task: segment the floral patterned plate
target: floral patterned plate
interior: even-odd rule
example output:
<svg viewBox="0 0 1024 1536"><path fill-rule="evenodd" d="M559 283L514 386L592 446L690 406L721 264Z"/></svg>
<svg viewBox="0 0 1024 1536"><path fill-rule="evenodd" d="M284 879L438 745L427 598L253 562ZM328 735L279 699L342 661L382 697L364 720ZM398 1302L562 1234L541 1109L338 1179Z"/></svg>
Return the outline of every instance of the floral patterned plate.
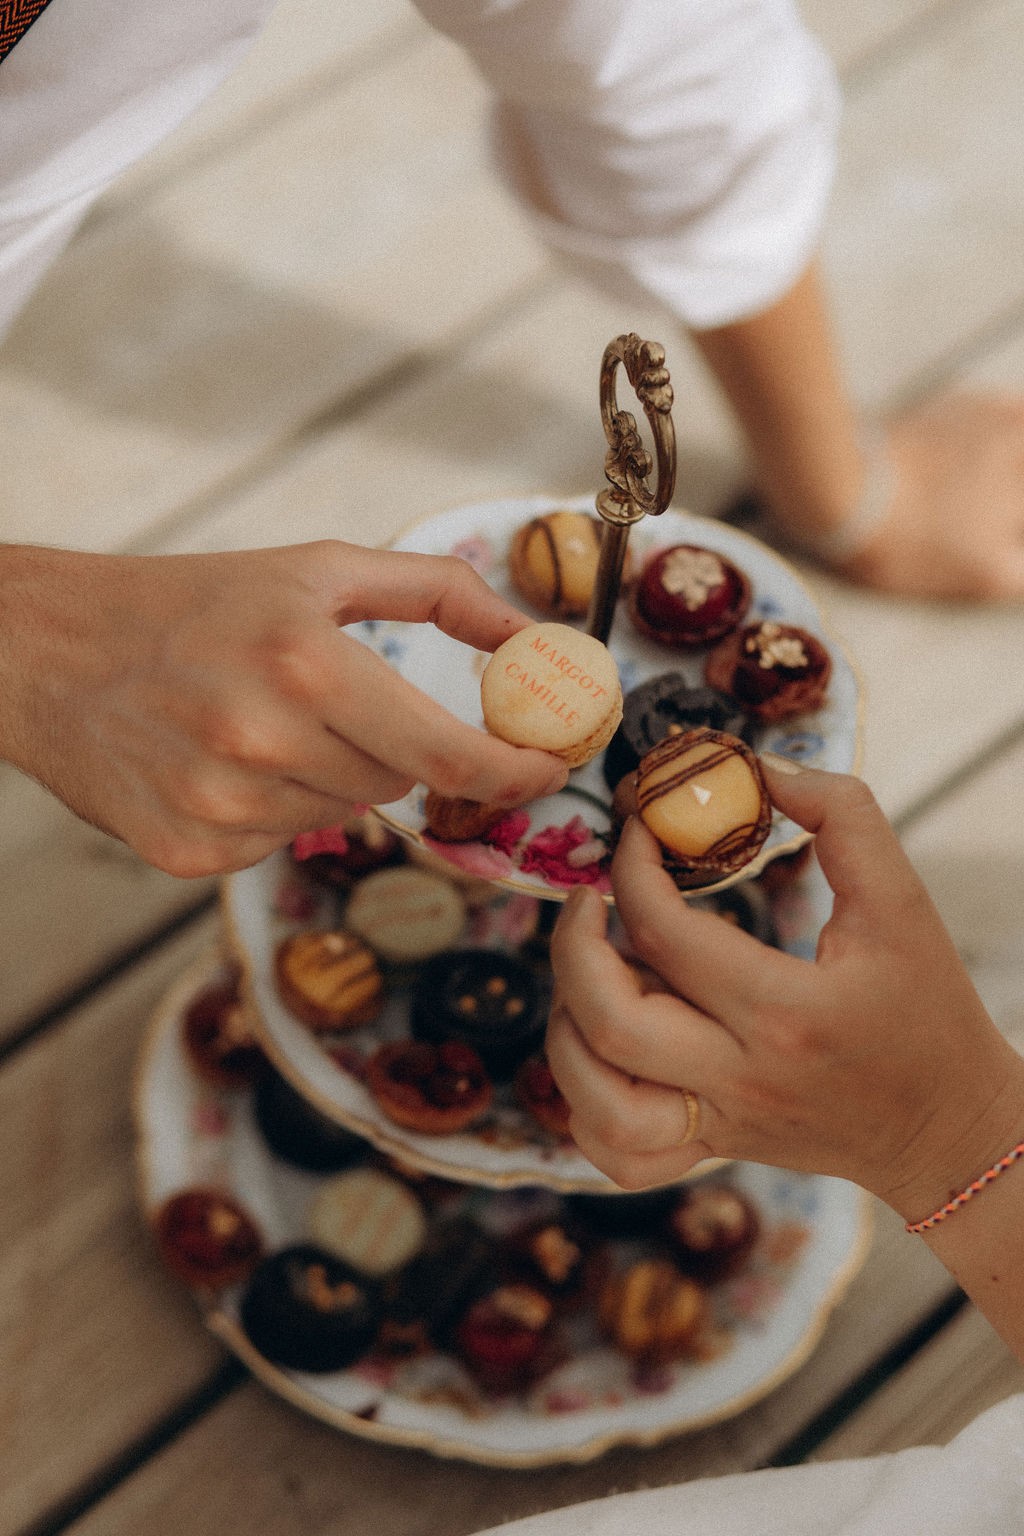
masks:
<svg viewBox="0 0 1024 1536"><path fill-rule="evenodd" d="M640 1379L627 1361L584 1324L574 1327L564 1363L524 1394L499 1398L484 1397L452 1357L434 1353L400 1363L372 1353L349 1369L322 1376L279 1369L254 1350L237 1322L237 1293L204 1305L206 1323L270 1389L317 1418L368 1439L425 1449L441 1456L515 1468L587 1460L620 1443L647 1445L730 1417L764 1397L805 1362L864 1257L871 1232L868 1197L844 1181L783 1173L756 1165L734 1165L728 1175L757 1204L763 1237L742 1273L715 1288L714 1346L706 1359L667 1366ZM181 1047L181 1021L189 1000L221 967L220 957L211 952L179 980L156 1011L138 1064L134 1097L141 1199L148 1216L173 1192L195 1185L219 1188L242 1203L256 1221L270 1250L303 1237L307 1207L320 1181L279 1161L268 1150L253 1119L247 1090L225 1092L198 1082ZM500 1193L452 1189L453 1198L496 1239L559 1197L539 1190Z"/></svg>
<svg viewBox="0 0 1024 1536"><path fill-rule="evenodd" d="M506 1092L498 1092L494 1109L479 1127L446 1137L417 1134L397 1126L384 1115L362 1080L360 1062L377 1044L408 1034L409 992L395 989L381 1017L372 1024L325 1039L336 1042L337 1057L283 1006L275 984L273 958L281 939L302 928L333 926L337 922L328 893L317 895L318 907L296 906L296 872L289 855L282 851L258 865L228 877L222 885L222 906L229 943L243 970L244 985L265 1050L282 1073L322 1112L367 1138L379 1148L440 1176L497 1187L538 1184L565 1191L610 1189L610 1182L569 1142L559 1141L539 1128ZM813 958L819 931L831 911L832 895L815 860L810 855L799 873L789 873L769 902L779 944L791 953ZM472 910L461 943L514 950L533 930L541 903L520 893L499 892L485 907ZM750 890L766 902L759 884Z"/></svg>
<svg viewBox="0 0 1024 1536"><path fill-rule="evenodd" d="M818 635L832 654L833 672L826 701L817 711L759 729L754 747L837 772L854 771L859 760L861 727L858 680L849 661L826 627L816 602L793 569L759 541L718 521L670 510L657 518L647 518L632 531L630 547L638 564L660 548L686 541L711 548L739 565L749 575L753 596L748 620L771 618L801 626ZM486 843L440 843L424 832L423 786L377 811L394 830L432 849L468 873L520 890L561 900L580 879L609 891L600 838L609 828L611 797L598 759L573 773L561 794L532 803L523 818ZM593 500L538 498L486 502L454 509L418 523L394 541L395 549L432 554L460 554L494 589L520 607L529 607L511 586L506 555L515 531L533 516L558 508L593 511ZM364 621L349 630L417 686L464 721L481 727L480 679L488 658L432 628L395 621ZM624 693L664 671L679 671L695 686L703 680L704 652L685 654L639 635L620 603L608 643L617 664ZM777 813L768 840L755 860L742 871L705 892L751 877L778 855L798 848L809 835Z"/></svg>

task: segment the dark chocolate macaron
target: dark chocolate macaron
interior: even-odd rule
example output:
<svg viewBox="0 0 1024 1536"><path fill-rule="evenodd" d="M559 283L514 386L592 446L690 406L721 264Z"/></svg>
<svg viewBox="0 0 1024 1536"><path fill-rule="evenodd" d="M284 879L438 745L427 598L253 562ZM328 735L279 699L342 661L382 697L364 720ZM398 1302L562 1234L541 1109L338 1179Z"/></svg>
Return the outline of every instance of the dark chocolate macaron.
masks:
<svg viewBox="0 0 1024 1536"><path fill-rule="evenodd" d="M380 1315L379 1288L344 1263L314 1245L300 1244L282 1250L263 1261L253 1274L241 1304L241 1322L254 1347L272 1363L309 1372L328 1372L344 1368L362 1355L374 1340Z"/></svg>
<svg viewBox="0 0 1024 1536"><path fill-rule="evenodd" d="M297 1167L316 1172L335 1172L347 1167L366 1155L366 1143L352 1132L331 1120L312 1105L275 1071L268 1070L256 1087L253 1104L257 1123L268 1146L282 1160Z"/></svg>
<svg viewBox="0 0 1024 1536"><path fill-rule="evenodd" d="M429 960L422 970L411 1002L410 1025L415 1039L439 1045L454 1039L474 1047L492 1077L503 1082L511 1078L520 1062L541 1046L545 1027L541 988L535 971L516 957L494 949L468 949L443 952Z"/></svg>
<svg viewBox="0 0 1024 1536"><path fill-rule="evenodd" d="M603 767L605 780L613 792L624 776L635 770L641 759L669 734L704 726L749 740L751 727L746 715L736 703L717 690L706 685L691 686L680 672L672 671L657 676L630 691L624 699L622 720L605 753Z"/></svg>

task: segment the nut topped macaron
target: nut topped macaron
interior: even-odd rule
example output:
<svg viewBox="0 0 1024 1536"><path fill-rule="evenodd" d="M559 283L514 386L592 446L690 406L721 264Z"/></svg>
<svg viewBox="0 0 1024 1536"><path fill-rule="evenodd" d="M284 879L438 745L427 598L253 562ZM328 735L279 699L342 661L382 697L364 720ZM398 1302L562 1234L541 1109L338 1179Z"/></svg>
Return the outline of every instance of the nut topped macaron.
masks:
<svg viewBox="0 0 1024 1536"><path fill-rule="evenodd" d="M578 767L591 760L608 744L622 716L622 695L616 665L608 649L595 638L568 625L548 622L527 626L504 642L494 653L483 674L480 693L486 729L512 745L537 748L562 758L569 767Z"/></svg>
<svg viewBox="0 0 1024 1536"><path fill-rule="evenodd" d="M771 805L761 768L753 752L740 738L708 728L700 728L667 737L642 759L636 774L636 799L639 816L658 841L666 855L665 864L681 889L703 885L732 875L750 863L766 841L771 825Z"/></svg>

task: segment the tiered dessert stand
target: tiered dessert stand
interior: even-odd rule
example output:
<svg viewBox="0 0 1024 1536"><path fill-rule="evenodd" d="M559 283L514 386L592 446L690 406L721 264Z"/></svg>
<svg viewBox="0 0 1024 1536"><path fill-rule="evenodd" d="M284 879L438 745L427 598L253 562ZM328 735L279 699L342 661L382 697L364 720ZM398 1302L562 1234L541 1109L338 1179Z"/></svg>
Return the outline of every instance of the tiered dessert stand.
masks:
<svg viewBox="0 0 1024 1536"><path fill-rule="evenodd" d="M551 1375L520 1396L490 1400L467 1393L454 1361L431 1355L388 1370L372 1363L323 1376L278 1369L255 1352L239 1324L234 1294L202 1301L206 1322L267 1386L316 1416L361 1435L487 1463L518 1467L588 1459L617 1442L647 1443L733 1415L772 1389L804 1361L864 1255L868 1236L867 1200L844 1182L733 1163L723 1173L759 1207L765 1235L756 1263L734 1284L724 1305L729 1347L711 1360L672 1367L657 1384L635 1381L625 1360L598 1340L587 1340ZM194 1075L181 1039L183 1014L200 988L237 963L262 1045L275 1067L322 1115L354 1132L414 1180L436 1176L460 1187L467 1211L497 1238L530 1212L554 1211L573 1194L627 1199L570 1144L542 1131L507 1097L481 1126L452 1136L428 1136L403 1130L381 1111L358 1071L359 1051L408 1032L408 996L397 992L377 1022L345 1034L351 1071L284 1008L275 985L272 958L281 939L302 926L327 926L323 913L297 911L281 898L295 875L290 855L284 851L223 883L224 951L209 954L173 988L156 1012L139 1065L136 1092L141 1198L148 1214L179 1188L220 1187L251 1212L271 1249L302 1239L304 1214L322 1177L287 1166L271 1154L258 1130L246 1090L217 1090ZM762 545L726 525L667 510L675 474L671 387L660 346L623 335L607 348L601 371L601 415L608 441L607 488L596 500L606 529L588 630L608 643L626 691L660 672L696 665L639 636L615 611L630 530L640 559L660 544L699 543L742 565L753 583L755 616L785 618L826 638L835 664L827 702L817 713L762 730L756 746L841 772L856 768L860 723L857 679L797 575ZM493 886L493 900L474 902L473 931L462 941L512 949L545 930L567 891L486 844L442 845L426 834L421 789L378 813L423 858L458 881ZM495 589L519 603L509 583L506 555L514 530L539 512L594 504L537 497L463 507L411 527L394 548L467 557ZM479 725L480 656L431 629L384 622L355 625L351 632L463 720ZM779 947L810 959L832 899L813 858L766 897L757 877L780 855L797 851L808 835L778 816L762 853L740 878L763 905L769 899ZM610 825L610 795L597 765L575 772L565 792L529 807L532 831L580 818L598 836ZM616 405L615 374L623 365L654 437L657 485L634 418ZM706 901L718 886L689 894Z"/></svg>

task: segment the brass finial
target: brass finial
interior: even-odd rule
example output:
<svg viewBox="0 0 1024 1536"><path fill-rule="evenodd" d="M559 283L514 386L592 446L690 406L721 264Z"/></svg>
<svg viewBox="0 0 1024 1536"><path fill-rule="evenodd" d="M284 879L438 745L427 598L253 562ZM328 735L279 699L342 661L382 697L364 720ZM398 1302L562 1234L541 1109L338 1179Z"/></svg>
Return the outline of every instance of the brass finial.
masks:
<svg viewBox="0 0 1024 1536"><path fill-rule="evenodd" d="M605 458L605 475L610 487L597 494L596 507L605 524L600 557L588 622L588 632L605 643L611 628L631 526L647 515L659 515L668 507L674 491L676 467L675 436L671 413L674 396L662 346L631 333L617 337L606 347L601 366L600 397L602 422L609 448ZM653 491L647 483L654 464L641 439L634 415L617 407L614 377L620 362L644 410L653 435L657 462L657 481Z"/></svg>

